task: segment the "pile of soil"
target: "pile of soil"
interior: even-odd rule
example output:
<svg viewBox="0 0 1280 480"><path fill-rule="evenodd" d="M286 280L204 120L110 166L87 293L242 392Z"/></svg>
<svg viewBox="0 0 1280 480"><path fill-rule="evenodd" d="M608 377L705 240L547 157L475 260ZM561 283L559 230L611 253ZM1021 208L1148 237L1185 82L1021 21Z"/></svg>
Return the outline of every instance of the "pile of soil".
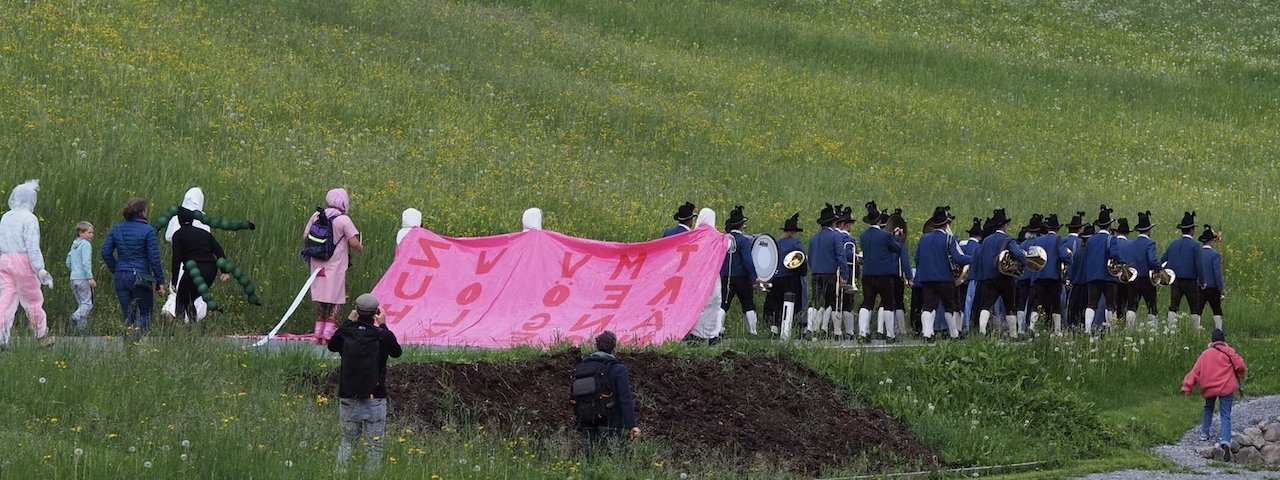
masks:
<svg viewBox="0 0 1280 480"><path fill-rule="evenodd" d="M728 351L717 357L676 356L647 352L619 356L630 370L638 417L646 438L658 438L672 446L673 461L693 461L721 454L743 459L739 464L762 462L807 474L816 474L826 468L863 464L871 473L935 467L939 451L921 442L905 423L871 407L852 407L859 402L829 379L788 357L774 354L739 354ZM392 363L387 377L396 421L433 427L464 421L479 421L504 431L519 430L534 435L547 435L572 429L572 413L568 403L568 380L581 355L576 349L528 360L496 363ZM318 385L326 392L336 391L336 371Z"/></svg>

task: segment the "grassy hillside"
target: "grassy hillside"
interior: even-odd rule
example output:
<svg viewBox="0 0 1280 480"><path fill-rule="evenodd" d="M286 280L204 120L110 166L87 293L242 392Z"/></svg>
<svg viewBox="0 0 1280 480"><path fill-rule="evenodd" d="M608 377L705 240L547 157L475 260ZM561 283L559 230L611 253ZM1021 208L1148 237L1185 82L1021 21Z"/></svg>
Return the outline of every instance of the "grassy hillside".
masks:
<svg viewBox="0 0 1280 480"><path fill-rule="evenodd" d="M217 233L230 254L257 282L265 307L248 307L226 286L214 290L228 310L205 327L214 332L261 332L276 320L306 275L296 258L301 224L331 186L347 186L368 251L354 260L349 291L369 290L389 263L401 209L419 207L428 228L450 235L484 235L517 230L523 208L544 208L547 228L585 237L631 241L656 237L683 200L721 211L744 204L752 232L773 232L795 210L809 226L823 202L901 207L914 228L938 205L950 205L962 220L1005 206L1018 222L1037 212L1095 212L1101 202L1134 221L1137 210L1154 211L1157 243L1168 244L1184 209L1225 232L1228 325L1250 364L1252 393L1280 392L1274 321L1280 223L1274 215L1279 188L1280 13L1265 2L927 2L755 1L713 2L312 0L169 2L130 0L119 2L0 2L0 191L39 177L44 250L59 287L47 293L54 326L72 310L62 260L78 220L89 219L104 233L130 195L147 197L156 215L194 184L206 189L206 211L224 218L254 220L259 230ZM0 471L25 477L254 476L289 478L330 473L333 406L296 379L334 364L303 352L264 357L201 340L160 339L129 356L66 345L43 351L22 343L0 358L0 376L13 384L0 415L16 454ZM1046 438L1056 442L1055 465L1081 470L1156 464L1145 447L1172 439L1194 419L1198 405L1173 394L1178 377L1204 343L1201 334L1164 338L1128 333L1094 341L1082 338L1013 346L981 340L875 356L825 349L787 350L877 407L907 420L954 465L1044 460ZM399 424L390 478L463 477L561 478L582 473L567 444L522 445L523 438L464 425L442 432L407 432ZM662 464L663 445L649 445L634 459L605 467L618 477L739 477L746 464L731 458L677 468ZM118 333L118 312L105 283L91 321L97 333ZM519 352L450 353L464 360L534 356ZM308 331L310 322L295 317L292 330ZM121 402L121 392L150 402Z"/></svg>
<svg viewBox="0 0 1280 480"><path fill-rule="evenodd" d="M684 199L725 212L737 203L746 206L751 231L772 232L795 210L809 223L824 201L902 207L914 227L938 204L951 205L961 218L984 215L1002 205L1020 222L1034 212L1096 212L1099 202L1136 221L1134 211L1152 209L1163 246L1184 209L1225 231L1230 313L1256 317L1277 289L1261 279L1280 275L1272 239L1280 229L1270 207L1280 195L1277 153L1277 13L1263 5L1205 6L1189 2L1042 5L1037 3L877 5L847 2L421 2L365 0L322 2L290 1L165 3L9 4L0 41L0 155L5 189L28 177L40 177L45 249L57 275L76 220L89 219L105 231L128 196L141 195L160 208L177 203L188 185L204 186L210 213L257 221L259 231L221 234L220 239L258 282L267 308L224 319L229 330L260 329L306 276L295 259L301 223L331 185L353 191L353 215L371 249L356 260L352 289L370 288L390 260L399 211L411 206L424 210L426 227L457 236L517 230L520 210L534 205L547 211L547 228L588 237L638 241L655 236ZM236 312L244 302L223 301Z"/></svg>

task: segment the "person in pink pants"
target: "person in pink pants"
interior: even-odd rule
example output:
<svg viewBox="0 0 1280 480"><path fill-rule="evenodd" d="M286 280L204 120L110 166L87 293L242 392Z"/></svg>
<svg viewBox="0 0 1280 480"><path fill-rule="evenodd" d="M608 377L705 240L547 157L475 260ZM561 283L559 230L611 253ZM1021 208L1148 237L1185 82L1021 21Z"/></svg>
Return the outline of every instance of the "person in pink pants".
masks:
<svg viewBox="0 0 1280 480"><path fill-rule="evenodd" d="M39 247L39 226L37 218L34 214L38 185L37 180L30 180L14 188L8 203L10 210L0 217L0 316L0 349L7 348L10 340L10 333L18 307L22 306L37 338L43 346L52 345L54 338L47 335L46 313L43 309L43 297L41 285L52 287L52 277L45 269L44 260Z"/></svg>

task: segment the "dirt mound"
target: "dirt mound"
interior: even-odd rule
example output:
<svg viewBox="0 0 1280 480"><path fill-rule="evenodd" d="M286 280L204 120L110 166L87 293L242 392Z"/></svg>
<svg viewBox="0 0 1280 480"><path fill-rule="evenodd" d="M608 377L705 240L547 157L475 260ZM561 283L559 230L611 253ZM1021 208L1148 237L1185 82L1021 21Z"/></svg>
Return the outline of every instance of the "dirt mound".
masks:
<svg viewBox="0 0 1280 480"><path fill-rule="evenodd" d="M854 399L831 381L788 357L770 354L738 354L728 351L715 358L673 356L647 352L620 356L630 370L640 423L647 437L661 439L672 446L675 460L692 461L718 454L744 458L743 465L761 461L814 475L826 467L849 466L863 461L872 473L933 466L939 452L921 442L907 425L874 408L853 408ZM571 427L571 412L567 403L568 378L580 354L575 350L517 362L459 364L438 362L392 364L387 378L397 420L434 427L461 420L481 420L498 428L519 428L534 435L555 433ZM336 371L324 382L324 392L336 392Z"/></svg>

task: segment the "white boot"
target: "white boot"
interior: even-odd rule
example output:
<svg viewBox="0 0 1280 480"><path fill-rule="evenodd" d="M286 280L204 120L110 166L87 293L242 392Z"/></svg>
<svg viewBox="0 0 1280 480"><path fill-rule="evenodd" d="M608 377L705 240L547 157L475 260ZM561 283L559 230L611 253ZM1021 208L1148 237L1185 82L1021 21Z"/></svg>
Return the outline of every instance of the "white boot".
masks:
<svg viewBox="0 0 1280 480"><path fill-rule="evenodd" d="M1024 327L1027 316L1027 312L1024 310L1019 310L1016 314L1016 325L1017 333L1021 334L1025 333L1026 327Z"/></svg>
<svg viewBox="0 0 1280 480"><path fill-rule="evenodd" d="M987 310L982 310L979 315L979 330L980 334L985 335L987 334L987 327L991 316L991 312Z"/></svg>
<svg viewBox="0 0 1280 480"><path fill-rule="evenodd" d="M921 312L921 331L924 338L929 339L933 339L935 312L931 311Z"/></svg>
<svg viewBox="0 0 1280 480"><path fill-rule="evenodd" d="M1223 325L1223 319L1221 315L1213 315L1213 319L1215 326L1216 329L1222 329Z"/></svg>
<svg viewBox="0 0 1280 480"><path fill-rule="evenodd" d="M831 316L832 328L832 333L837 340L841 339L843 335L843 315L841 311L836 310L833 311Z"/></svg>
<svg viewBox="0 0 1280 480"><path fill-rule="evenodd" d="M1062 318L1061 314L1056 313L1052 315L1053 327L1055 334L1061 334L1062 330Z"/></svg>
<svg viewBox="0 0 1280 480"><path fill-rule="evenodd" d="M885 328L886 336L890 339L897 339L897 331L895 327L895 320L896 320L894 312L890 311L882 311L883 322L885 323Z"/></svg>
<svg viewBox="0 0 1280 480"><path fill-rule="evenodd" d="M869 310L865 308L859 309L858 317L859 335L864 338L869 337L870 331L870 320L871 314Z"/></svg>
<svg viewBox="0 0 1280 480"><path fill-rule="evenodd" d="M1028 322L1026 327L1026 331L1034 333L1036 330L1036 326L1039 320L1040 314L1036 311L1030 313Z"/></svg>
<svg viewBox="0 0 1280 480"><path fill-rule="evenodd" d="M844 321L844 330L845 334L851 337L853 336L856 328L856 324L857 320L853 312L843 312L842 314Z"/></svg>
<svg viewBox="0 0 1280 480"><path fill-rule="evenodd" d="M1112 320L1113 319L1117 318L1117 313L1113 310L1108 309L1104 311L1104 320L1103 318L1105 324L1110 325Z"/></svg>
<svg viewBox="0 0 1280 480"><path fill-rule="evenodd" d="M805 325L805 331L811 333L815 331L816 319L817 319L818 311L815 307L810 307L806 310Z"/></svg>
<svg viewBox="0 0 1280 480"><path fill-rule="evenodd" d="M885 330L885 312L884 308L879 308L877 311L877 333L878 333L887 337L888 335Z"/></svg>
<svg viewBox="0 0 1280 480"><path fill-rule="evenodd" d="M1018 338L1018 320L1016 315L1005 315L1005 320L1007 325L1008 335L1014 339Z"/></svg>
<svg viewBox="0 0 1280 480"><path fill-rule="evenodd" d="M894 320L894 324L896 328L894 337L901 335L905 335L906 324L905 319L905 310L895 310L893 318Z"/></svg>
<svg viewBox="0 0 1280 480"><path fill-rule="evenodd" d="M1094 332L1094 319L1096 312L1093 308L1085 308L1085 315L1084 319L1086 331L1090 332Z"/></svg>
<svg viewBox="0 0 1280 480"><path fill-rule="evenodd" d="M951 339L955 339L959 338L960 331L959 314L953 312L951 313L945 313L945 318L950 336Z"/></svg>
<svg viewBox="0 0 1280 480"><path fill-rule="evenodd" d="M1126 325L1130 330L1136 326L1137 316L1136 311L1128 310L1125 314Z"/></svg>
<svg viewBox="0 0 1280 480"><path fill-rule="evenodd" d="M818 324L819 326L818 330L824 333L828 331L831 311L831 307L825 307L819 311L819 320Z"/></svg>
<svg viewBox="0 0 1280 480"><path fill-rule="evenodd" d="M724 322L726 314L726 310L720 309L717 313L715 328L714 332L716 337L723 335L724 331Z"/></svg>
<svg viewBox="0 0 1280 480"><path fill-rule="evenodd" d="M1199 330L1204 330L1201 322L1201 315L1197 314L1191 314L1191 321L1194 329Z"/></svg>
<svg viewBox="0 0 1280 480"><path fill-rule="evenodd" d="M747 311L745 315L747 322L748 330L749 334L754 336L758 334L757 327L757 317L755 311Z"/></svg>
<svg viewBox="0 0 1280 480"><path fill-rule="evenodd" d="M1167 321L1166 332L1172 332L1176 330L1177 318L1177 313L1173 311L1169 311L1167 314Z"/></svg>

